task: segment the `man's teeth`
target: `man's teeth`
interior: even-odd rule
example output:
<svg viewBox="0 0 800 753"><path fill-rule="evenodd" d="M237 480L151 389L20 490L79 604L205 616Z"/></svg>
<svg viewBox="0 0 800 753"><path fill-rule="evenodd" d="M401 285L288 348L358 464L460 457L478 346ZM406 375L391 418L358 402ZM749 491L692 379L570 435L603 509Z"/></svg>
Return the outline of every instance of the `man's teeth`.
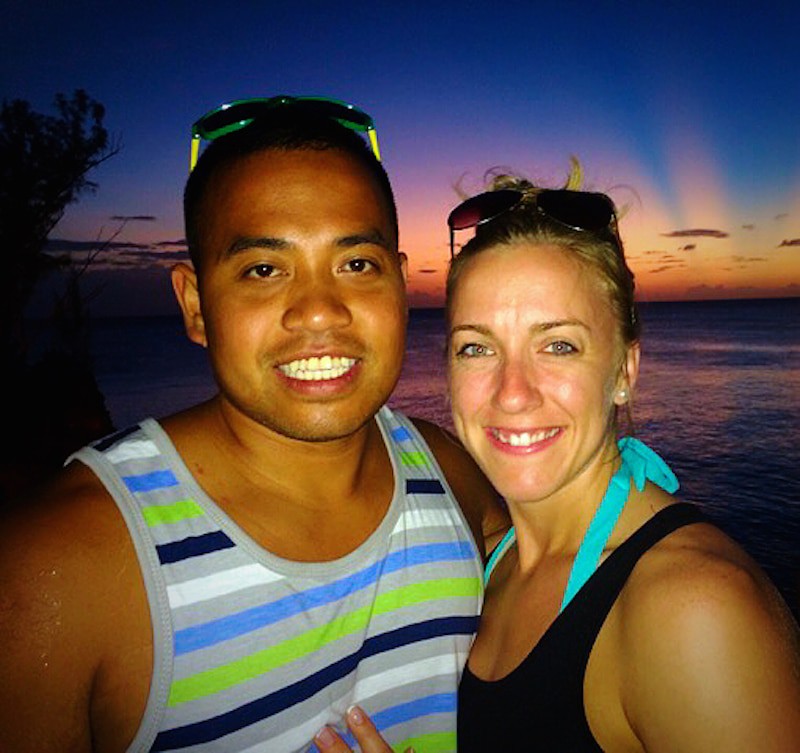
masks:
<svg viewBox="0 0 800 753"><path fill-rule="evenodd" d="M356 363L355 359L344 357L333 357L327 355L323 356L300 359L278 366L282 373L293 379L307 381L319 381L335 379L340 377L349 371Z"/></svg>
<svg viewBox="0 0 800 753"><path fill-rule="evenodd" d="M493 435L501 442L516 447L527 447L555 436L559 430L557 427L532 433L529 432L515 433L499 430L493 430Z"/></svg>

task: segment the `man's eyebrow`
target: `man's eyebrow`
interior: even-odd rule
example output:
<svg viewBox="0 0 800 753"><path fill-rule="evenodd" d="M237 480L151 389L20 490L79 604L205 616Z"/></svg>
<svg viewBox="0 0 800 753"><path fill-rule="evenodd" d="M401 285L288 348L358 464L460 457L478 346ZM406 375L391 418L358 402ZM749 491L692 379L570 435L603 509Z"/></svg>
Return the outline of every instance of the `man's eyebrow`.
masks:
<svg viewBox="0 0 800 753"><path fill-rule="evenodd" d="M342 248L347 248L356 247L362 245L376 245L387 250L393 250L393 246L380 230L376 228L362 233L356 233L344 236L336 240L336 245Z"/></svg>
<svg viewBox="0 0 800 753"><path fill-rule="evenodd" d="M261 249L285 249L291 245L287 240L279 238L266 236L251 237L245 236L236 239L223 253L223 258L228 258L247 250L260 248Z"/></svg>
<svg viewBox="0 0 800 753"><path fill-rule="evenodd" d="M239 253L253 249L281 250L290 248L293 244L289 241L283 238L268 236L245 236L236 239L223 253L223 258L229 258ZM341 248L350 248L362 245L376 245L387 250L393 250L394 246L379 229L374 229L365 232L349 234L336 239L335 245Z"/></svg>

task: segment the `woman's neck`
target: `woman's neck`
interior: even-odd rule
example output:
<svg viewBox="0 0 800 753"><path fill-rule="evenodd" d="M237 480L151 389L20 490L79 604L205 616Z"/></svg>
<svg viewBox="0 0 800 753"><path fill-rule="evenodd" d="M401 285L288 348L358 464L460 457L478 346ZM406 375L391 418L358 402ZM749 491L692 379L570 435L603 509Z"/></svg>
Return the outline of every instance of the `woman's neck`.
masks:
<svg viewBox="0 0 800 753"><path fill-rule="evenodd" d="M534 569L543 558L575 554L604 496L613 475L620 466L619 455L615 441L611 438L602 444L576 476L547 497L533 501L508 501L509 510L516 532L519 566L522 571Z"/></svg>

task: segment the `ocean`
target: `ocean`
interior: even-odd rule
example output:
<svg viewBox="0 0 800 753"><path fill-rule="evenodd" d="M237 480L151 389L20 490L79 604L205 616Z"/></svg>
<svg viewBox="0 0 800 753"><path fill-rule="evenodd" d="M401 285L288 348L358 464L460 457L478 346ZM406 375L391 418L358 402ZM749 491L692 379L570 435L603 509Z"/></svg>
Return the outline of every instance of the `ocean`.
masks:
<svg viewBox="0 0 800 753"><path fill-rule="evenodd" d="M798 616L800 604L800 299L643 303L642 366L633 409L636 434L666 458L681 481L680 497L698 504L720 527L736 539L765 569ZM215 389L203 349L187 341L178 315L171 317L102 319L92 321L92 350L98 381L115 425L120 429L146 415L163 416L210 397ZM407 357L398 387L390 403L409 413L451 426L446 394L443 311L437 309L413 310L409 322Z"/></svg>

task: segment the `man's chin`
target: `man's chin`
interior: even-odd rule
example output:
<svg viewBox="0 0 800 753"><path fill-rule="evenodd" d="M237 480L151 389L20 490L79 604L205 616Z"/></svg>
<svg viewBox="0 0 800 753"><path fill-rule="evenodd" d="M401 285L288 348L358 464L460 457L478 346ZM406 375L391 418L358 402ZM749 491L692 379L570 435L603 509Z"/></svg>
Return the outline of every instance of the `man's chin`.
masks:
<svg viewBox="0 0 800 753"><path fill-rule="evenodd" d="M279 419L264 416L254 417L256 421L269 430L286 438L302 442L317 443L331 442L346 439L353 436L363 429L373 418L380 406L373 411L361 412L357 415L350 414L345 417L333 415L314 416L299 420Z"/></svg>

